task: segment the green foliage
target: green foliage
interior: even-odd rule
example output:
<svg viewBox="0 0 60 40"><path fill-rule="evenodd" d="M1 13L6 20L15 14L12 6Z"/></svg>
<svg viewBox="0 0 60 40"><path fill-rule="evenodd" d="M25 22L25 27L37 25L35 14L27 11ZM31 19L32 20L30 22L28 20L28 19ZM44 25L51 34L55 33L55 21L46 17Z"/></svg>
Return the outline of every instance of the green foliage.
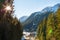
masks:
<svg viewBox="0 0 60 40"><path fill-rule="evenodd" d="M56 13L55 18L55 24L56 28L54 32L54 36L55 36L57 40L60 40L60 8L59 8Z"/></svg>
<svg viewBox="0 0 60 40"><path fill-rule="evenodd" d="M5 10L2 8L8 4L12 6L10 7L14 6L11 4L13 4L11 0L7 0L11 2L12 3L7 2L7 4L3 6L3 5L6 0L0 0L0 40L21 40L22 34L23 30L22 32L22 28L21 23L16 19L18 18L13 18L12 14L13 12L13 11L12 9L10 13L9 10L7 13L6 10ZM4 12L4 11L5 11L6 12ZM1 16L1 14L2 14L2 15Z"/></svg>
<svg viewBox="0 0 60 40"><path fill-rule="evenodd" d="M0 4L0 9L3 7L1 3Z"/></svg>
<svg viewBox="0 0 60 40"><path fill-rule="evenodd" d="M54 13L50 13L48 17L46 18L48 19L44 18L43 21L41 21L37 29L37 37L36 38L40 40L45 40L46 37L46 40L60 40L60 7L54 15Z"/></svg>
<svg viewBox="0 0 60 40"><path fill-rule="evenodd" d="M42 20L40 24L38 26L37 33L37 37L35 37L39 40L46 40L44 38L46 37L42 35L47 35L44 33L47 33L43 30L45 30L45 25L46 27L45 22L46 18L43 19L45 20Z"/></svg>
<svg viewBox="0 0 60 40"><path fill-rule="evenodd" d="M22 36L22 27L20 23L16 18L14 18L11 16L10 17L6 15L5 17L3 17L0 19L0 31L2 34L0 34L0 37L2 37L2 38L4 39L4 38L8 40L20 40ZM2 36L4 36L2 37ZM5 37L3 38L3 37ZM2 31L2 32L1 31ZM2 40L2 39L1 40Z"/></svg>
<svg viewBox="0 0 60 40"><path fill-rule="evenodd" d="M60 28L60 7L56 13L56 18L55 21L56 19L56 24L57 28Z"/></svg>
<svg viewBox="0 0 60 40"><path fill-rule="evenodd" d="M50 29L49 32L50 35L52 33L52 29Z"/></svg>
<svg viewBox="0 0 60 40"><path fill-rule="evenodd" d="M6 1L4 0L0 0L0 3L4 3Z"/></svg>

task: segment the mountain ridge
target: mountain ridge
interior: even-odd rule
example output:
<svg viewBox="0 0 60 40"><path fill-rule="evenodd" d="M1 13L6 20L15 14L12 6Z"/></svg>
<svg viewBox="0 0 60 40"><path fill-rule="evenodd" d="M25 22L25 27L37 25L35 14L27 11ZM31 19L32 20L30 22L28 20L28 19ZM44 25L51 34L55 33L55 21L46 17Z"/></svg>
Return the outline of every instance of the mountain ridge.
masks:
<svg viewBox="0 0 60 40"><path fill-rule="evenodd" d="M37 12L36 12L30 15L26 20L27 21L24 21L23 25L24 23L23 27L24 25L24 30L29 31L36 31L38 25L44 18L45 17L49 17L47 16L51 13L55 13L60 6L60 3L57 4L52 7L47 7L42 10L43 11ZM34 24L36 25L33 25Z"/></svg>

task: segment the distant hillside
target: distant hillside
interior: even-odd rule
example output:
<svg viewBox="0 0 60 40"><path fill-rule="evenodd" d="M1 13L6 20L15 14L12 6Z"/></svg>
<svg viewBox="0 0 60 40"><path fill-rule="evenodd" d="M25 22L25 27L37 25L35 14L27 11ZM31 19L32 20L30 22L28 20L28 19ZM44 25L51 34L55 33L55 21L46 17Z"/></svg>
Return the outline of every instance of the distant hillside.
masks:
<svg viewBox="0 0 60 40"><path fill-rule="evenodd" d="M51 7L47 7L42 10L43 11L33 13L29 16L31 17L29 17L25 20L23 24L24 28L24 30L29 31L36 31L36 29L38 25L44 18L45 17L49 17L47 16L51 13L55 13L60 6L60 4L56 4L55 6Z"/></svg>
<svg viewBox="0 0 60 40"><path fill-rule="evenodd" d="M29 16L24 16L20 18L20 22L23 23L28 17Z"/></svg>

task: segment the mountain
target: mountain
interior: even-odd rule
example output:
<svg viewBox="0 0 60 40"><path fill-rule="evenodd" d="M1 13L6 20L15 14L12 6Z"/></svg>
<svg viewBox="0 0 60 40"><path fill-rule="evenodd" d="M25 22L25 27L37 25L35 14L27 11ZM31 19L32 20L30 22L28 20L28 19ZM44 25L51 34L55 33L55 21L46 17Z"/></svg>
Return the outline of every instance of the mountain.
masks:
<svg viewBox="0 0 60 40"><path fill-rule="evenodd" d="M51 7L47 7L45 8L41 11L33 13L25 20L23 24L24 24L23 27L24 25L24 30L29 31L36 31L38 25L44 18L45 17L49 17L47 16L51 13L55 13L60 6L60 4L56 4L55 6Z"/></svg>
<svg viewBox="0 0 60 40"><path fill-rule="evenodd" d="M24 16L20 18L20 22L23 23L28 17L29 16Z"/></svg>
<svg viewBox="0 0 60 40"><path fill-rule="evenodd" d="M52 7L48 7L44 8L41 12L48 12L46 11L51 12L56 12L59 7L60 7L60 3L57 4Z"/></svg>

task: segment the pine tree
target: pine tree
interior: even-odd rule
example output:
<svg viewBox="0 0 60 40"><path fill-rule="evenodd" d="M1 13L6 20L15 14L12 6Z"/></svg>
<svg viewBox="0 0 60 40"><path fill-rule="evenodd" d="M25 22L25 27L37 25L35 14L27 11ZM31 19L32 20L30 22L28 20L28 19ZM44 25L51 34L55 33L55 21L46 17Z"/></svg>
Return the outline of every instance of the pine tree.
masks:
<svg viewBox="0 0 60 40"><path fill-rule="evenodd" d="M21 23L16 19L18 18L13 18L13 16L12 16L14 11L13 10L13 0L0 0L0 40L21 40L22 34L22 28Z"/></svg>
<svg viewBox="0 0 60 40"><path fill-rule="evenodd" d="M46 20L46 17L44 17L44 18L40 23L37 29L37 39L40 40L46 40L46 22L45 24Z"/></svg>
<svg viewBox="0 0 60 40"><path fill-rule="evenodd" d="M56 24L58 29L59 27L60 29L60 9L59 7L56 13L56 23L58 24Z"/></svg>
<svg viewBox="0 0 60 40"><path fill-rule="evenodd" d="M44 18L40 23L37 30L37 38L40 40L49 40L53 34L53 30L55 30L54 23L54 15L55 14L52 13L48 14L48 18L46 15Z"/></svg>
<svg viewBox="0 0 60 40"><path fill-rule="evenodd" d="M54 36L55 36L57 40L60 40L60 9L59 7L55 15L55 20L54 18L55 22L54 20L55 24L55 26L56 28L54 32Z"/></svg>
<svg viewBox="0 0 60 40"><path fill-rule="evenodd" d="M37 38L38 40L42 40L43 38L42 34L43 35L42 31L43 23L44 22L41 22L38 27L37 30Z"/></svg>
<svg viewBox="0 0 60 40"><path fill-rule="evenodd" d="M46 36L47 40L49 40L53 35L53 31L55 30L54 23L54 14L52 13L50 13L47 20L47 24L46 33L47 35Z"/></svg>
<svg viewBox="0 0 60 40"><path fill-rule="evenodd" d="M60 40L60 9L59 7L56 13L51 13L41 21L37 29L37 39L42 40Z"/></svg>

